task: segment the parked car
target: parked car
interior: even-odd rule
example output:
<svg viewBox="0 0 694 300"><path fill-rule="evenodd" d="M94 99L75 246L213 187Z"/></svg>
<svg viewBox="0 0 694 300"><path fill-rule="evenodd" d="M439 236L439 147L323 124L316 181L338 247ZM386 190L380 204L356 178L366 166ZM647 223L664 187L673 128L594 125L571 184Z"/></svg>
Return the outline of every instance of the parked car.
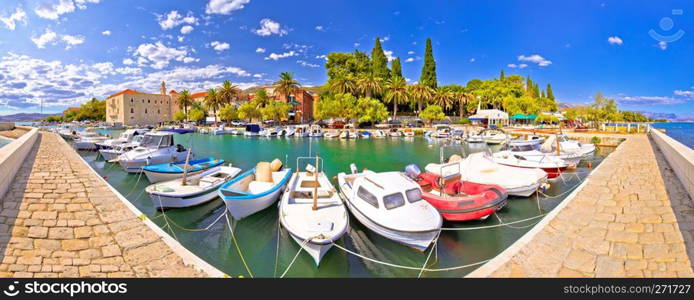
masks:
<svg viewBox="0 0 694 300"><path fill-rule="evenodd" d="M334 121L330 123L329 122L329 127L335 129L340 129L344 128L345 123L341 121Z"/></svg>
<svg viewBox="0 0 694 300"><path fill-rule="evenodd" d="M425 125L424 121L420 119L415 119L417 120L412 121L407 124L407 127L424 127Z"/></svg>
<svg viewBox="0 0 694 300"><path fill-rule="evenodd" d="M236 127L245 126L246 124L246 122L240 121L233 121L232 120L231 125Z"/></svg>

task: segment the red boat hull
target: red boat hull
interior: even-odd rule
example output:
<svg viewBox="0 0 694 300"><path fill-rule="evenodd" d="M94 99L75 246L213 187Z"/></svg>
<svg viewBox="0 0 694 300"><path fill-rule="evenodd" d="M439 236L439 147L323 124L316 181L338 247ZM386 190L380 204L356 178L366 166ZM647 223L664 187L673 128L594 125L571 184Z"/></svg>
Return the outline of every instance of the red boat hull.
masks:
<svg viewBox="0 0 694 300"><path fill-rule="evenodd" d="M440 189L439 176L429 173L424 173L418 178L418 182L423 190L422 198L434 206L440 213L445 220L452 221L466 221L483 219L505 206L507 202L507 195L505 190L501 186L478 184L464 181L456 180L447 183L443 183L444 189ZM434 194L431 190L440 191L440 193Z"/></svg>
<svg viewBox="0 0 694 300"><path fill-rule="evenodd" d="M548 168L540 168L547 173L547 177L548 179L552 179L560 176L561 173L565 171L568 167L567 165L566 167ZM521 168L535 169L537 168L519 166L507 164L501 164L512 167Z"/></svg>

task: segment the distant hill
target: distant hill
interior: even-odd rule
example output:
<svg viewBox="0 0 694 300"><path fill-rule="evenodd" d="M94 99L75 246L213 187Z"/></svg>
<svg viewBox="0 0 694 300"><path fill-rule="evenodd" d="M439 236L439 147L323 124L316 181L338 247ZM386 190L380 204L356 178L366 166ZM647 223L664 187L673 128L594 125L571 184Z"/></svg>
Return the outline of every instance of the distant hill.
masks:
<svg viewBox="0 0 694 300"><path fill-rule="evenodd" d="M636 111L634 112L640 113L647 117L651 119L665 119L671 121L673 121L678 120L678 116L676 114L672 113L661 113L642 111Z"/></svg>
<svg viewBox="0 0 694 300"><path fill-rule="evenodd" d="M44 119L45 117L57 115L62 115L58 113L49 114L33 113L17 113L19 114L5 115L0 115L0 122L10 122L33 121L39 121Z"/></svg>

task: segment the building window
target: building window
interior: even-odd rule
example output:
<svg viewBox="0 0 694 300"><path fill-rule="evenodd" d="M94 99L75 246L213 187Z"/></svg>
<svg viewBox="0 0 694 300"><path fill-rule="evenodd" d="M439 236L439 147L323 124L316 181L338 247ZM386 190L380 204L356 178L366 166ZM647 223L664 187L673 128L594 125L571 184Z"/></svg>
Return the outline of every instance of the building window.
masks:
<svg viewBox="0 0 694 300"><path fill-rule="evenodd" d="M158 108L157 113L158 114L160 114L160 110Z"/></svg>
<svg viewBox="0 0 694 300"><path fill-rule="evenodd" d="M146 102L144 101L146 100L142 99L142 103Z"/></svg>
<svg viewBox="0 0 694 300"><path fill-rule="evenodd" d="M131 114L134 113L134 108L131 108L130 112L131 110Z"/></svg>
<svg viewBox="0 0 694 300"><path fill-rule="evenodd" d="M147 110L146 108L144 112L146 115L148 111Z"/></svg>
<svg viewBox="0 0 694 300"><path fill-rule="evenodd" d="M135 102L134 101L133 97L132 99L131 97L131 103Z"/></svg>
<svg viewBox="0 0 694 300"><path fill-rule="evenodd" d="M148 105L150 102L149 98L147 101Z"/></svg>

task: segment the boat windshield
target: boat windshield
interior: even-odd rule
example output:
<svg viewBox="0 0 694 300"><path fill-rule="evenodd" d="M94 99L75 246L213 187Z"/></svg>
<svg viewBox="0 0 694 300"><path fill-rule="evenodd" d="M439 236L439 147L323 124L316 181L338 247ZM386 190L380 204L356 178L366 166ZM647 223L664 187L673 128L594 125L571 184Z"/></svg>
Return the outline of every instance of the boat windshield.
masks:
<svg viewBox="0 0 694 300"><path fill-rule="evenodd" d="M362 187L360 186L357 192L358 197L364 201L372 205L377 208L378 208L378 201L377 197L372 194Z"/></svg>
<svg viewBox="0 0 694 300"><path fill-rule="evenodd" d="M415 189L411 189L406 191L406 195L409 202L412 203L422 200L422 194L420 189L416 188Z"/></svg>
<svg viewBox="0 0 694 300"><path fill-rule="evenodd" d="M391 209L399 207L404 205L405 203L404 197L403 197L402 193L397 193L391 194L383 197L383 202L386 209Z"/></svg>
<svg viewBox="0 0 694 300"><path fill-rule="evenodd" d="M510 147L511 151L516 152L529 151L536 150L537 146L540 146L537 144L528 144L524 145L511 145Z"/></svg>
<svg viewBox="0 0 694 300"><path fill-rule="evenodd" d="M149 135L145 135L141 142L140 146L145 147L151 147L168 146L170 142L170 136L161 136Z"/></svg>

